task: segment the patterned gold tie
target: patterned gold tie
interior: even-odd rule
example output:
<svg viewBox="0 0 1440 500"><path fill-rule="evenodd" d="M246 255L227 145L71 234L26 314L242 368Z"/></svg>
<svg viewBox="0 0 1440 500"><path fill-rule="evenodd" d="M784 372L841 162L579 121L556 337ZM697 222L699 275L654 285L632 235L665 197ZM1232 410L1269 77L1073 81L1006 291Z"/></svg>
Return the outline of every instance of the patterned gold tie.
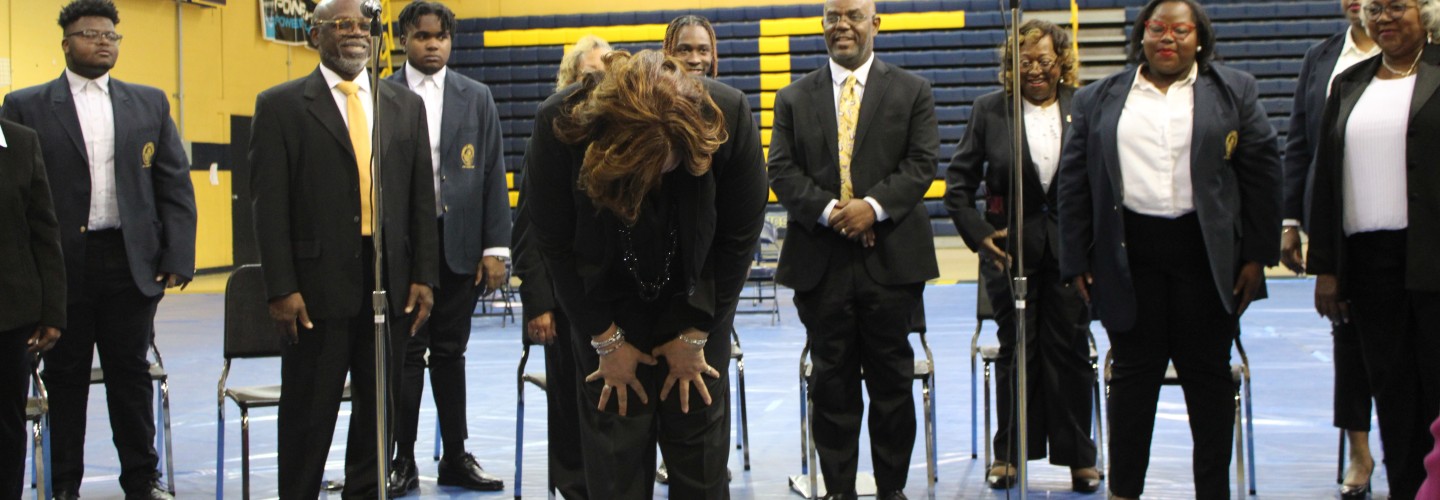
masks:
<svg viewBox="0 0 1440 500"><path fill-rule="evenodd" d="M860 102L856 92L857 80L853 73L845 80L840 99L838 126L838 147L840 184L840 201L848 201L853 198L853 189L851 173L851 167L856 129L856 125Z"/></svg>
<svg viewBox="0 0 1440 500"><path fill-rule="evenodd" d="M350 138L355 154L358 173L361 211L361 236L369 236L373 234L373 222L371 190L372 186L371 171L371 148L368 124L361 100L358 94L359 88L358 84L352 81L343 81L337 84L337 88L346 95L347 123Z"/></svg>

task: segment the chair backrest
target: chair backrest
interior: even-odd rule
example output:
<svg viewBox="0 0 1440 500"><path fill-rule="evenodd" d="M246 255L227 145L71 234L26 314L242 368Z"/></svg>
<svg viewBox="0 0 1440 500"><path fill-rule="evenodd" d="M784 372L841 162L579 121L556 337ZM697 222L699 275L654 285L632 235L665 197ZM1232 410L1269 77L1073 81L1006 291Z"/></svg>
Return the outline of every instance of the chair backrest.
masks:
<svg viewBox="0 0 1440 500"><path fill-rule="evenodd" d="M994 312L990 297L988 293L987 278L984 266L987 264L982 261L977 274L977 295L976 316L977 322L981 322L994 319Z"/></svg>
<svg viewBox="0 0 1440 500"><path fill-rule="evenodd" d="M224 355L226 359L268 357L280 356L282 346L281 337L269 315L267 294L261 265L251 264L238 267L227 280L225 295L224 340Z"/></svg>
<svg viewBox="0 0 1440 500"><path fill-rule="evenodd" d="M922 299L913 312L909 321L909 332L914 333L919 333L923 335L927 330L925 308L922 294Z"/></svg>

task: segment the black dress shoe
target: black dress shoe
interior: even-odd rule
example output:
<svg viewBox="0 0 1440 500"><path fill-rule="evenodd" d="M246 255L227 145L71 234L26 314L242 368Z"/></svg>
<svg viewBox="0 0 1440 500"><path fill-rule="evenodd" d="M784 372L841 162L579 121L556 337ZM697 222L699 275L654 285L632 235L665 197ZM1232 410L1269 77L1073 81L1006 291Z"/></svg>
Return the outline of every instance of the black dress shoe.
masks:
<svg viewBox="0 0 1440 500"><path fill-rule="evenodd" d="M70 489L64 490L56 490L52 495L54 500L79 500L78 490Z"/></svg>
<svg viewBox="0 0 1440 500"><path fill-rule="evenodd" d="M484 471L472 455L467 452L457 456L446 456L440 461L437 483L446 486L457 486L476 491L502 491L505 485L501 479Z"/></svg>
<svg viewBox="0 0 1440 500"><path fill-rule="evenodd" d="M387 483L387 496L391 498L403 496L412 491L418 489L418 472L413 458L397 458L392 463L391 471Z"/></svg>
<svg viewBox="0 0 1440 500"><path fill-rule="evenodd" d="M132 493L127 492L126 496L126 500L173 500L174 498L157 480L151 482L144 491Z"/></svg>
<svg viewBox="0 0 1440 500"><path fill-rule="evenodd" d="M881 493L877 495L877 500L909 500L902 490L895 490L885 493Z"/></svg>

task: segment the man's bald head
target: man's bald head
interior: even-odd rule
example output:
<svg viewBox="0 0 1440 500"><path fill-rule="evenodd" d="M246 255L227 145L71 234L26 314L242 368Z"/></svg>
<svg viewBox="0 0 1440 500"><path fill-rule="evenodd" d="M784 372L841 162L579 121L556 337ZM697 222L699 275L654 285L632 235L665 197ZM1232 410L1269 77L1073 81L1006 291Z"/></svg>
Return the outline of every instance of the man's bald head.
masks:
<svg viewBox="0 0 1440 500"><path fill-rule="evenodd" d="M361 0L325 0L316 7L312 14L312 25L309 32L310 43L319 50L322 64L350 81L363 70L371 55L371 41L369 33L369 19L365 18L361 6Z"/></svg>

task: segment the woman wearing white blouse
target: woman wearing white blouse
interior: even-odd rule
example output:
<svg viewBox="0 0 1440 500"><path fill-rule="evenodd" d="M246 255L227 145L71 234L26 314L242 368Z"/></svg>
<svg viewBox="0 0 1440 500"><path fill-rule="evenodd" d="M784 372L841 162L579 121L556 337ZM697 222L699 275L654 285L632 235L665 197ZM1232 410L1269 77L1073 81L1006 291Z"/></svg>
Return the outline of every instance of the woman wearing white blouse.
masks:
<svg viewBox="0 0 1440 500"><path fill-rule="evenodd" d="M1362 19L1382 54L1354 66L1336 78L1322 121L1325 135L1315 160L1308 271L1317 275L1315 297L1317 312L1336 323L1354 324L1376 404L1391 499L1412 499L1426 475L1422 459L1434 441L1427 428L1440 412L1440 320L1440 262L1433 257L1440 252L1440 171L1433 162L1440 153L1434 138L1440 135L1440 98L1433 97L1440 84L1440 48L1426 43L1440 17L1440 3L1433 0L1368 0L1362 3ZM1348 492L1358 499L1369 491Z"/></svg>
<svg viewBox="0 0 1440 500"><path fill-rule="evenodd" d="M1183 388L1194 444L1193 459L1196 498L1227 498L1234 403L1229 360L1241 313L1264 292L1263 266L1278 264L1281 217L1281 170L1276 135L1258 101L1255 77L1211 62L1215 34L1203 9L1192 0L1152 0L1142 9L1132 29L1130 55L1137 65L1077 91L1059 174L1061 272L1088 299L1111 339L1110 458L1109 488L1114 498L1138 498L1143 491L1159 391L1168 364L1173 361Z"/></svg>
<svg viewBox="0 0 1440 500"><path fill-rule="evenodd" d="M1025 135L1023 152L1025 276L1029 279L1026 342L1029 412L1028 458L1045 458L1048 450L1051 463L1071 468L1073 491L1096 492L1100 484L1095 444L1090 435L1092 404L1089 387L1095 380L1089 361L1089 312L1079 294L1061 279L1059 263L1059 231L1054 180L1079 69L1068 31L1047 21L1031 20L1021 26L1020 74ZM1013 91L1012 42L1004 44L1001 77L1006 88L977 98L967 129L948 168L945 203L963 240L982 257L983 293L989 293L999 327L1000 355L997 361L998 428L994 438L996 459L986 476L991 488L1008 488L1017 476L1012 457L1016 454L1014 381L1015 309L1010 287L1015 240L1007 237L1017 213L1011 206L1012 194ZM976 208L982 180L987 194L985 211Z"/></svg>

